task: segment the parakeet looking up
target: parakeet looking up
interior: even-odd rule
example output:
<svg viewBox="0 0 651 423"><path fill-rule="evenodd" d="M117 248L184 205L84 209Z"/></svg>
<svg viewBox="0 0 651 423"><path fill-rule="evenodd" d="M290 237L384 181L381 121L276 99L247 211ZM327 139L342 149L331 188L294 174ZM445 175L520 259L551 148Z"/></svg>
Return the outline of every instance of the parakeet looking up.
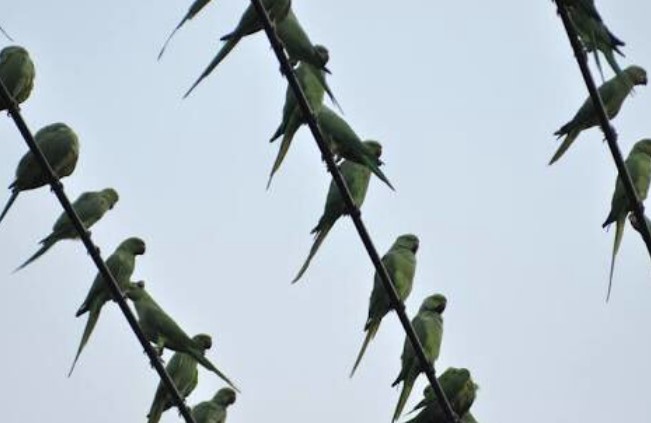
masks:
<svg viewBox="0 0 651 423"><path fill-rule="evenodd" d="M108 188L101 191L83 193L72 205L87 230L101 219L103 215L115 205L119 198L117 193L113 188ZM63 212L56 221L52 229L51 233L40 241L41 246L39 250L35 253L26 261L15 270L17 271L25 267L49 250L54 244L61 240L68 239L78 239L78 234L66 212Z"/></svg>
<svg viewBox="0 0 651 423"><path fill-rule="evenodd" d="M442 294L435 294L425 299L420 308L419 312L412 320L412 325L423 347L425 355L430 366L438 359L443 333L443 321L442 314L446 308L447 300ZM406 338L404 344L402 356L401 355L402 367L400 373L392 385L392 387L403 381L403 387L394 414L393 419L394 423L400 416L415 382L422 370L420 363L417 358L410 340Z"/></svg>
<svg viewBox="0 0 651 423"><path fill-rule="evenodd" d="M60 178L68 176L75 170L79 153L79 145L77 136L68 126L62 123L55 123L44 127L35 134L35 141L40 148L55 174ZM21 191L32 190L46 185L48 181L45 174L37 162L36 158L30 151L22 157L16 170L16 178L9 187L13 191L0 217L1 222Z"/></svg>
<svg viewBox="0 0 651 423"><path fill-rule="evenodd" d="M292 283L297 282L302 276L307 269L312 259L325 239L327 235L338 219L342 216L347 214L346 207L341 194L334 181L331 181L327 195L324 211L316 227L312 229L311 233L315 234L315 238L307 258ZM352 197L354 203L358 208L361 207L365 199L370 179L371 172L367 167L348 160L339 165L339 169L344 179ZM378 143L374 141L364 141L365 145L379 158L382 153L382 146Z"/></svg>
<svg viewBox="0 0 651 423"><path fill-rule="evenodd" d="M98 273L95 278L86 298L76 313L76 318L88 312L89 316L74 360L68 375L71 375L82 351L88 341L97 322L102 308L105 303L112 299L112 294L103 277ZM127 239L120 244L115 251L105 262L110 272L115 279L123 294L130 284L130 280L135 268L135 260L136 256L144 254L146 249L145 243L142 239L135 237Z"/></svg>
<svg viewBox="0 0 651 423"><path fill-rule="evenodd" d="M166 314L147 292L144 287L144 283L138 283L136 284L130 284L126 292L127 297L132 300L138 316L140 326L148 340L156 345L159 355L166 348L177 352L181 352L189 355L205 368L213 372L232 387L236 390L238 390L233 383L204 356L204 348L186 334L176 323L170 316Z"/></svg>
<svg viewBox="0 0 651 423"><path fill-rule="evenodd" d="M631 92L634 85L647 85L647 75L645 70L638 66L631 66L623 70L621 74L617 75L600 86L598 91L605 107L608 118L612 119L617 116L624 101ZM550 165L557 161L567 150L582 131L599 124L599 118L591 98L589 96L573 118L553 134L559 137L565 136L564 140L550 161Z"/></svg>
<svg viewBox="0 0 651 423"><path fill-rule="evenodd" d="M224 59L243 37L247 36L259 31L263 28L262 24L258 18L256 10L253 5L249 5L242 16L236 28L230 33L222 37L221 40L226 42L201 75L184 95L184 99L192 92L197 85L213 71L215 67L221 63ZM272 23L276 25L286 17L290 9L291 4L291 0L261 0L267 12Z"/></svg>
<svg viewBox="0 0 651 423"><path fill-rule="evenodd" d="M644 201L647 196L651 179L651 139L644 139L635 144L625 162L627 168L630 174L640 200ZM622 238L627 215L631 209L631 204L619 176L616 181L615 190L612 199L610 212L602 227L606 227L615 221L616 227L607 295L607 300L609 299L611 291L615 260Z"/></svg>
<svg viewBox="0 0 651 423"><path fill-rule="evenodd" d="M419 238L411 233L398 237L390 249L381 259L398 294L399 299L404 302L411 292L416 266L416 253L419 247ZM366 336L349 377L352 377L361 360L370 341L376 334L383 318L392 308L389 296L386 292L377 271L374 277L374 284L370 299L368 317L364 329Z"/></svg>
<svg viewBox="0 0 651 423"><path fill-rule="evenodd" d="M19 46L11 46L3 48L0 52L0 78L9 93L19 105L28 99L32 91L35 77L35 67L26 49ZM7 110L9 106L0 99L0 111Z"/></svg>
<svg viewBox="0 0 651 423"><path fill-rule="evenodd" d="M194 18L211 0L195 0L192 4L187 12L183 18L169 35L160 51L158 56L158 60L160 60L167 46L171 39L178 30L188 21Z"/></svg>
<svg viewBox="0 0 651 423"><path fill-rule="evenodd" d="M198 376L197 361L189 355L181 352L176 352L172 357L166 367L166 371L170 376L182 398L187 398L197 386L198 380ZM148 423L158 423L163 412L174 406L172 398L166 386L161 382L159 382L148 416ZM210 336L205 334L200 334L193 337L192 339L204 352L212 347L212 340Z"/></svg>
<svg viewBox="0 0 651 423"><path fill-rule="evenodd" d="M191 413L196 423L225 423L227 414L227 407L236 402L236 394L231 388L221 388L211 400L202 402L193 407Z"/></svg>

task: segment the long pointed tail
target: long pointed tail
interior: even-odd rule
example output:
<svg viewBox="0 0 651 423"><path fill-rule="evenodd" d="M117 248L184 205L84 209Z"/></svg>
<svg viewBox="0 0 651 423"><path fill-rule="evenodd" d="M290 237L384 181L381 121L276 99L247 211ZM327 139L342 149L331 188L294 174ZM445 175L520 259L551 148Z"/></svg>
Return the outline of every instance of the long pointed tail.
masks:
<svg viewBox="0 0 651 423"><path fill-rule="evenodd" d="M70 377L73 371L82 351L87 343L98 320L101 310L101 306L95 310L91 309L78 349L74 360L67 376Z"/></svg>
<svg viewBox="0 0 651 423"><path fill-rule="evenodd" d="M567 135L547 165L551 165L557 161L569 148L578 136L579 131L575 130L571 130Z"/></svg>
<svg viewBox="0 0 651 423"><path fill-rule="evenodd" d="M351 378L353 377L356 370L359 365L364 354L371 340L373 339L379 328L380 322L376 322L374 321L368 326L367 333L352 369L349 376Z"/></svg>
<svg viewBox="0 0 651 423"><path fill-rule="evenodd" d="M626 219L624 216L623 218L619 218L616 222L616 227L615 236L612 255L611 260L611 264L609 277L609 281L607 293L606 302L608 302L610 297L615 264L616 256L618 252L621 242L625 225Z"/></svg>
<svg viewBox="0 0 651 423"><path fill-rule="evenodd" d="M197 85L213 71L216 66L220 63L237 44L241 38L231 38L224 44L215 57L204 71L185 94L184 94L183 98L187 98Z"/></svg>
<svg viewBox="0 0 651 423"><path fill-rule="evenodd" d="M299 126L289 127L285 128L285 132L275 160L271 170L266 189L268 190L272 181L274 174L278 171L291 145L294 136Z"/></svg>
<svg viewBox="0 0 651 423"><path fill-rule="evenodd" d="M149 413L147 416L148 420L148 423L157 423L159 422L162 415L163 409L162 405L161 405L157 403L153 403Z"/></svg>
<svg viewBox="0 0 651 423"><path fill-rule="evenodd" d="M379 166L373 164L370 168L373 173L386 184L394 191L395 191L395 189L379 167Z"/></svg>
<svg viewBox="0 0 651 423"><path fill-rule="evenodd" d="M14 273L22 269L34 261L41 256L51 248L58 240L58 239L48 237L43 240L42 245L39 250L38 250L28 259L14 270Z"/></svg>
<svg viewBox="0 0 651 423"><path fill-rule="evenodd" d="M214 373L234 389L235 391L240 392L240 390L236 387L232 381L213 365L204 355L194 350L189 351L193 358L203 366Z"/></svg>
<svg viewBox="0 0 651 423"><path fill-rule="evenodd" d="M180 28L187 20L187 17L184 17L177 25L169 35L163 45L157 57L157 61L161 59L170 41L175 34Z"/></svg>
<svg viewBox="0 0 651 423"><path fill-rule="evenodd" d="M393 417L393 422L395 422L401 415L407 400L412 390L415 380L409 377L404 380L402 389Z"/></svg>
<svg viewBox="0 0 651 423"><path fill-rule="evenodd" d="M20 191L15 189L14 189L5 207L0 215L0 222L2 222L8 211L18 196Z"/></svg>
<svg viewBox="0 0 651 423"><path fill-rule="evenodd" d="M320 228L314 240L313 244L307 257L304 263L295 277L292 281L292 284L297 282L303 275L309 266L311 261L320 247L330 230L333 226L334 222L330 223L327 223Z"/></svg>

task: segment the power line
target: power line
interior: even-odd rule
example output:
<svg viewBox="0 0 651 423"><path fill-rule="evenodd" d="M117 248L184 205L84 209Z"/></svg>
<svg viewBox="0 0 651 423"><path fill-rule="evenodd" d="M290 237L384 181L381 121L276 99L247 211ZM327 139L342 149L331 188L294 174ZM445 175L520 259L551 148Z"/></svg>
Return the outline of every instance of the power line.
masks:
<svg viewBox="0 0 651 423"><path fill-rule="evenodd" d="M9 113L39 165L46 176L48 182L73 225L80 238L112 294L114 299L118 304L132 330L140 342L152 365L158 373L162 381L167 388L186 423L196 423L174 383L163 366L158 356L142 331L134 315L128 305L114 277L102 259L99 250L91 239L90 232L86 229L65 193L61 182L52 169L40 148L36 143L19 110L18 105L9 93L4 83L0 77L0 99L7 107Z"/></svg>
<svg viewBox="0 0 651 423"><path fill-rule="evenodd" d="M597 112L600 127L605 136L616 166L618 171L619 179L622 181L626 194L630 201L631 211L634 215L637 222L645 222L644 206L637 192L618 145L616 132L609 120L602 100L588 66L586 54L579 40L574 27L570 20L564 3L556 0L557 9L564 26L590 96ZM640 225L639 231L651 257L651 233L648 225Z"/></svg>
<svg viewBox="0 0 651 423"><path fill-rule="evenodd" d="M396 312L409 340L413 347L422 370L425 374L435 393L447 419L451 423L458 423L458 418L454 412L437 379L434 368L428 362L421 343L416 334L406 313L404 304L400 300L389 275L362 220L360 209L355 206L349 190L335 162L312 110L297 79L266 11L260 0L250 0L257 12L267 36L281 66L282 71L287 79L300 107L330 173L343 198L347 211L353 222L386 292L389 296L392 307Z"/></svg>

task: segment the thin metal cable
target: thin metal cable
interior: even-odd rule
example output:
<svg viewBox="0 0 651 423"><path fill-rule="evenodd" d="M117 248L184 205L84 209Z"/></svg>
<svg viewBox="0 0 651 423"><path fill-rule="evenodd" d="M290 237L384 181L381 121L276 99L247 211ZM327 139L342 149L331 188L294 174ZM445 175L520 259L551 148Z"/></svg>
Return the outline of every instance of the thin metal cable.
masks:
<svg viewBox="0 0 651 423"><path fill-rule="evenodd" d="M173 401L178 408L186 423L196 423L189 410L169 375L166 371L153 348L143 333L134 315L128 305L115 279L105 264L98 249L91 239L90 233L84 226L65 193L62 184L35 141L20 112L17 104L8 91L2 80L0 78L0 98L8 107L8 111L32 153L35 157L38 164L45 174L51 187L73 225L85 247L103 278L112 294L114 299L118 304L133 331L143 347L152 365L158 373L161 379L171 395Z"/></svg>
<svg viewBox="0 0 651 423"><path fill-rule="evenodd" d="M396 312L409 340L413 347L420 365L436 395L447 419L451 423L458 423L458 418L454 412L437 379L434 368L428 362L421 343L416 334L406 313L404 304L400 300L388 273L362 220L360 210L355 206L348 188L340 172L337 167L320 128L285 53L281 42L276 34L269 17L260 0L249 0L255 8L262 23L266 34L281 66L282 71L286 77L302 111L304 117L320 150L333 179L343 198L348 213L351 217L364 246L389 297L393 308Z"/></svg>
<svg viewBox="0 0 651 423"><path fill-rule="evenodd" d="M625 192L629 199L631 204L631 210L638 222L645 222L644 213L644 206L640 199L617 143L617 135L609 120L603 103L587 63L587 57L579 40L576 32L569 18L565 5L560 2L556 1L557 9L564 26L590 96L598 114L600 128L604 134L617 168L619 177L623 184ZM651 233L647 225L640 225L640 233L651 257Z"/></svg>

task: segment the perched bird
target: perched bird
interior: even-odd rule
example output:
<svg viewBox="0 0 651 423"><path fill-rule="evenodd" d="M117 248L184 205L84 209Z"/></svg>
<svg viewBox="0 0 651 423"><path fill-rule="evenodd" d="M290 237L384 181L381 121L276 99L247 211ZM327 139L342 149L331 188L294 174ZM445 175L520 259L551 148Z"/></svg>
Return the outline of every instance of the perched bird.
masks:
<svg viewBox="0 0 651 423"><path fill-rule="evenodd" d="M110 290L106 282L99 272L94 280L86 298L76 313L76 318L87 312L89 316L75 357L68 375L70 376L82 351L89 339L100 315L101 310L105 303L113 298ZM118 284L123 294L128 287L135 268L135 260L136 256L144 254L146 249L145 243L142 239L135 237L131 237L122 242L111 256L104 262Z"/></svg>
<svg viewBox="0 0 651 423"><path fill-rule="evenodd" d="M19 46L10 46L3 48L0 52L0 78L9 93L19 105L28 99L32 91L35 77L35 68L27 50ZM9 109L7 105L0 99L0 111Z"/></svg>
<svg viewBox="0 0 651 423"><path fill-rule="evenodd" d="M374 155L367 146L363 144L361 140L348 124L340 117L325 105L320 108L317 118L320 127L329 143L332 153L342 158L347 159L366 166L393 190L394 188L380 169L382 161Z"/></svg>
<svg viewBox="0 0 651 423"><path fill-rule="evenodd" d="M211 0L195 0L190 7L187 12L182 19L173 30L168 37L160 51L158 56L158 60L160 60L167 46L171 39L178 30L188 21L194 18Z"/></svg>
<svg viewBox="0 0 651 423"><path fill-rule="evenodd" d="M187 398L197 386L198 378L197 361L191 356L185 353L177 352L171 358L166 367L167 371L183 399ZM158 423L163 412L174 406L173 400L166 386L161 382L159 382L148 416L148 423ZM212 345L212 340L210 336L205 334L198 334L191 339L204 351L210 349Z"/></svg>
<svg viewBox="0 0 651 423"><path fill-rule="evenodd" d="M644 139L636 143L629 154L625 162L627 168L629 172L640 200L644 201L647 196L651 179L651 139ZM606 227L615 221L616 225L615 236L611 262L607 299L608 300L610 296L616 256L620 245L626 220L632 205L621 181L618 176L616 183L615 190L612 199L610 212L602 226Z"/></svg>
<svg viewBox="0 0 651 423"><path fill-rule="evenodd" d="M36 143L40 148L55 174L60 178L68 176L75 170L79 153L79 147L78 138L71 128L61 122L42 127L34 136ZM9 187L13 191L4 209L0 215L1 222L21 191L36 189L47 184L48 180L31 151L22 157L16 170L16 178Z"/></svg>
<svg viewBox="0 0 651 423"><path fill-rule="evenodd" d="M185 94L185 99L203 79L207 77L220 62L224 59L243 37L255 33L263 28L262 24L253 5L249 5L245 11L235 29L230 33L222 37L221 40L226 42L204 71ZM262 0L262 3L266 10L272 23L276 25L286 17L290 9L291 4L291 0Z"/></svg>
<svg viewBox="0 0 651 423"><path fill-rule="evenodd" d="M282 136L282 140L268 180L267 189L269 188L273 177L281 165L288 151L294 136L300 127L305 121L302 111L289 84L286 91L285 105L284 103L282 121L274 134L270 140L271 143ZM309 105L314 113L318 112L323 102L324 94L323 84L318 80L325 77L322 71L305 62L301 62L295 71L297 79L303 90Z"/></svg>
<svg viewBox="0 0 651 423"><path fill-rule="evenodd" d="M456 368L450 367L442 374L438 378L439 383L454 412L459 416L464 416L469 414L469 410L475 400L478 387L472 379L469 371L464 368ZM448 421L431 386L429 384L423 391L424 399L420 401L412 411L421 410L415 417L405 423L447 423ZM472 420L462 420L462 422L472 422Z"/></svg>
<svg viewBox="0 0 651 423"><path fill-rule="evenodd" d="M412 320L412 324L418 338L423 346L424 352L429 364L433 365L438 358L443 334L443 321L442 314L446 308L447 300L442 294L436 294L426 298L423 302L418 313ZM402 367L398 376L391 386L395 386L402 381L403 387L393 417L393 421L396 421L400 416L417 378L422 371L420 363L417 358L410 340L406 338L404 343L403 352L401 357Z"/></svg>
<svg viewBox="0 0 651 423"><path fill-rule="evenodd" d="M400 300L404 302L411 292L416 266L416 253L419 247L419 238L412 234L406 234L398 237L390 249L381 259L398 294ZM366 336L349 377L353 376L367 348L370 341L376 334L383 318L392 308L389 296L386 292L377 271L374 277L374 284L370 299L368 317L364 329Z"/></svg>
<svg viewBox="0 0 651 423"><path fill-rule="evenodd" d="M179 352L188 354L200 364L214 373L236 390L238 390L233 383L204 356L204 348L194 340L189 337L176 323L170 316L166 314L147 292L144 287L144 283L138 283L136 284L130 284L126 292L127 297L133 301L139 320L140 326L148 340L156 345L159 354L162 354L164 348Z"/></svg>
<svg viewBox="0 0 651 423"><path fill-rule="evenodd" d="M225 423L227 414L227 410L226 409L236 401L236 394L231 388L221 388L211 400L202 402L193 407L191 413L196 423Z"/></svg>
<svg viewBox="0 0 651 423"><path fill-rule="evenodd" d="M307 258L298 273L291 283L297 282L302 276L307 269L310 263L329 232L339 218L347 213L346 207L341 194L334 181L331 181L327 195L324 211L315 228L312 229L311 233L315 234L315 238ZM352 197L354 203L358 208L361 207L365 199L370 179L371 172L368 168L351 161L347 160L339 165L339 169L344 179ZM382 153L382 146L378 143L374 141L365 141L365 145L379 158Z"/></svg>
<svg viewBox="0 0 651 423"><path fill-rule="evenodd" d="M89 192L83 193L72 205L87 230L97 223L108 210L112 209L119 199L118 194L113 188L108 188L101 191ZM26 261L15 270L17 271L25 267L45 253L55 244L59 241L66 239L77 239L79 236L66 212L64 211L55 222L51 233L40 241L41 246L39 250L35 253Z"/></svg>
<svg viewBox="0 0 651 423"><path fill-rule="evenodd" d="M634 85L647 85L647 75L645 70L638 66L630 66L623 70L621 74L617 75L600 86L598 91L605 107L608 118L612 119L618 114L623 103L626 98L632 90ZM558 138L565 136L564 140L550 161L550 165L557 161L567 150L582 131L599 124L599 120L597 112L591 98L589 96L573 118L554 133Z"/></svg>

